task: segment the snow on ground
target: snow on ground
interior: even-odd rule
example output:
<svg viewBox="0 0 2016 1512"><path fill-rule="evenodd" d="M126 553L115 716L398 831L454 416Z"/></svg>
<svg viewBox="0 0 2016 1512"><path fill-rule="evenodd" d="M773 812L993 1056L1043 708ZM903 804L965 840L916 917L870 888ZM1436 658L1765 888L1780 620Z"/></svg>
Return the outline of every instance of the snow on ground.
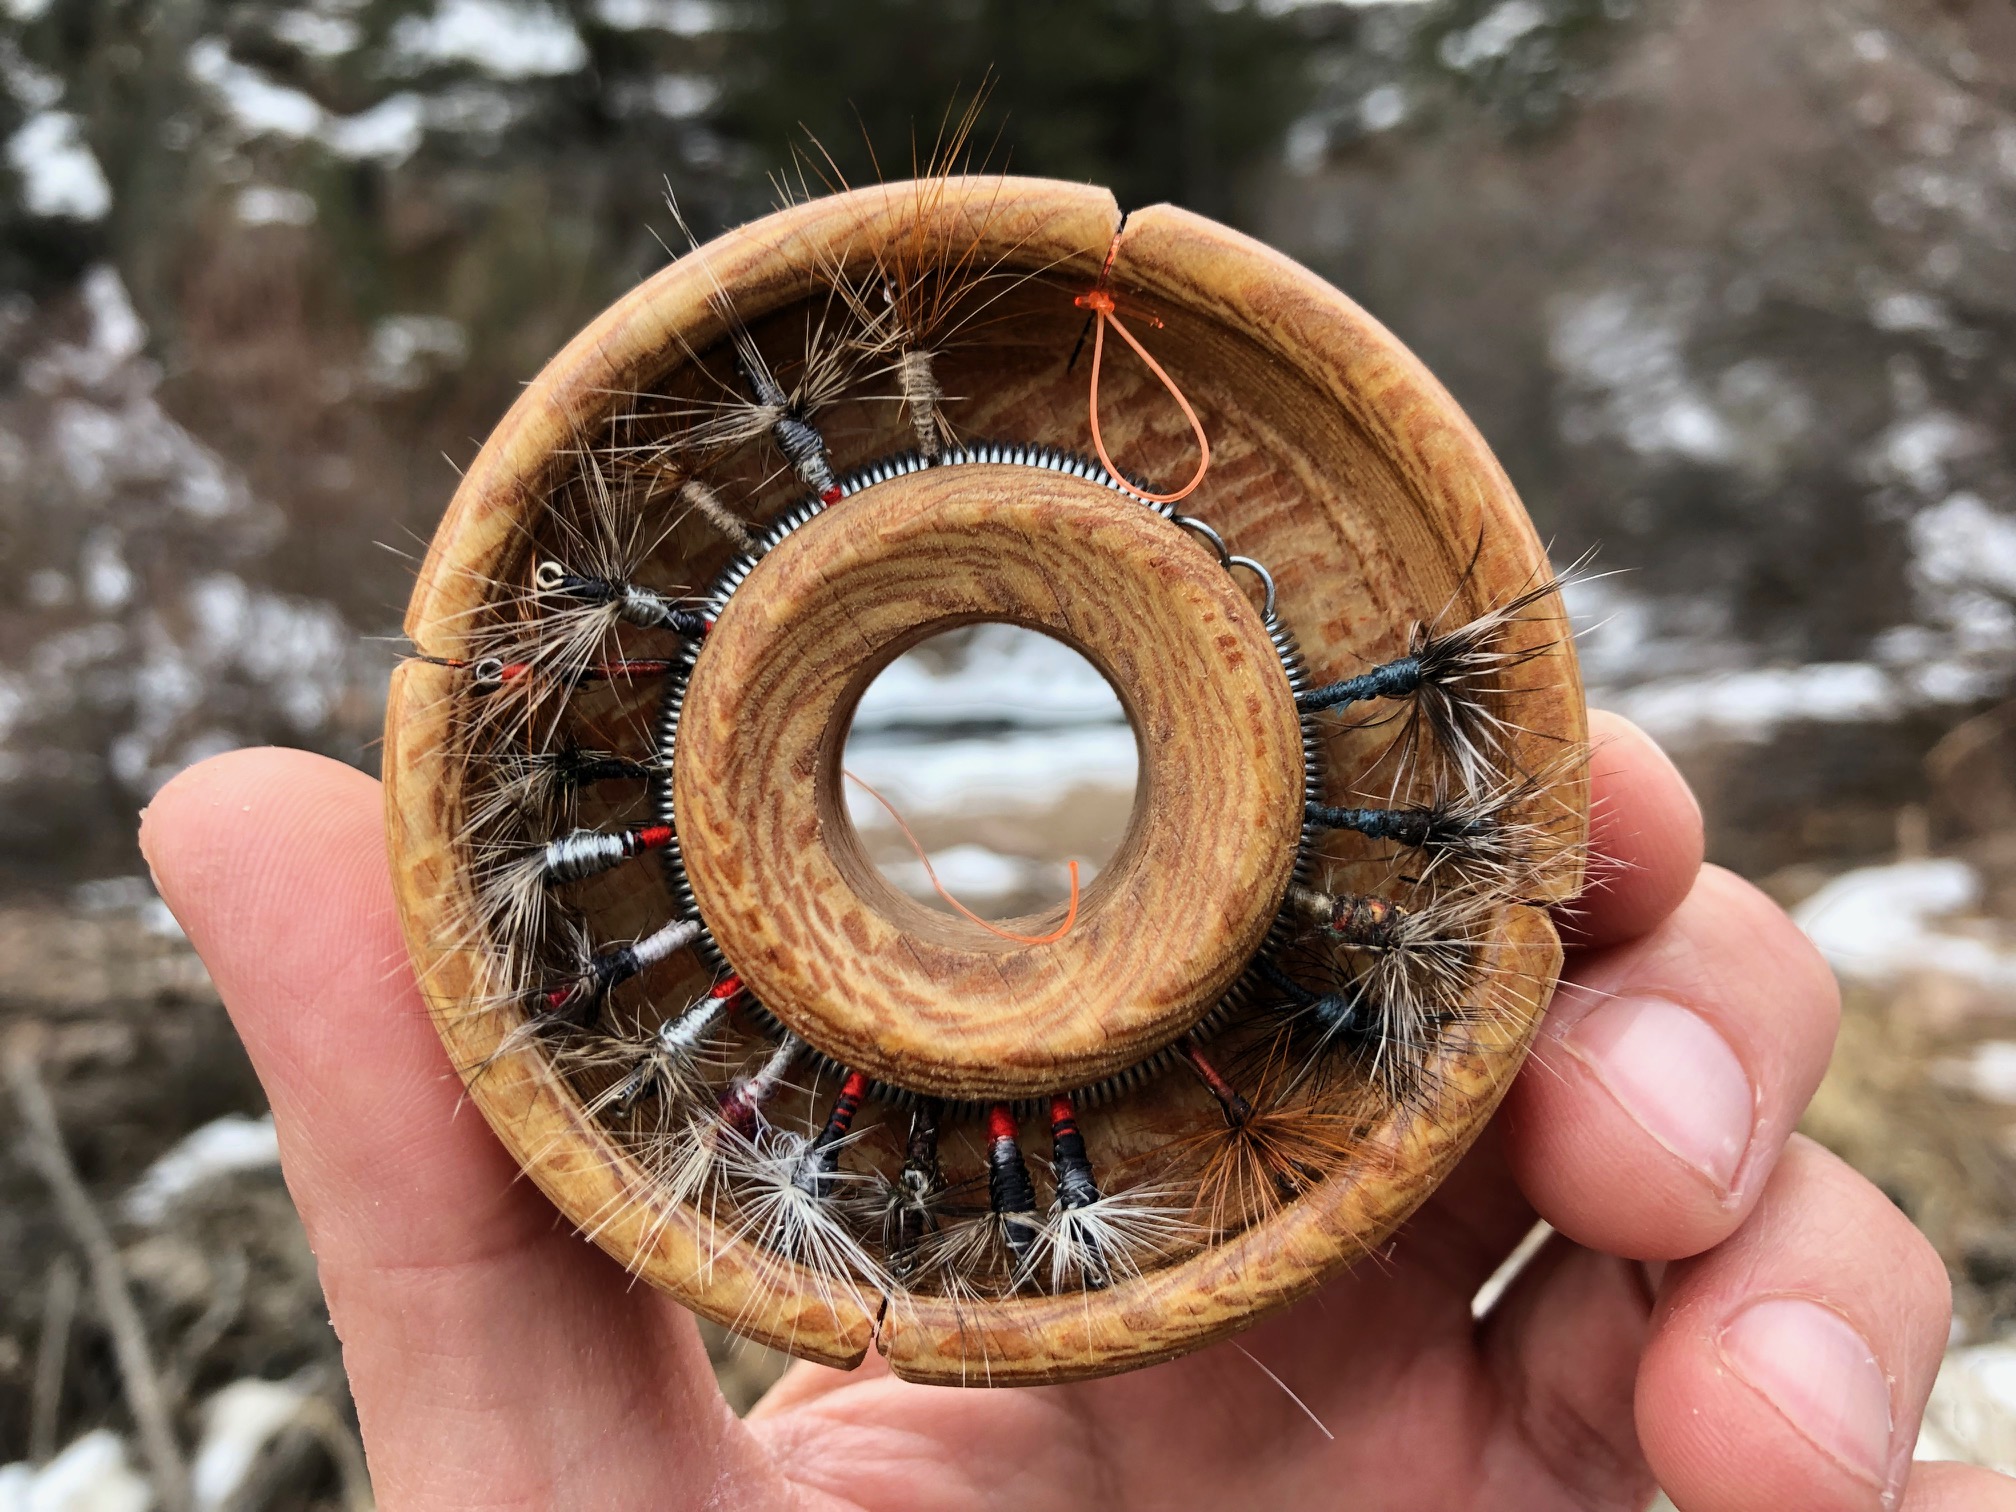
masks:
<svg viewBox="0 0 2016 1512"><path fill-rule="evenodd" d="M1867 663L1824 663L1659 680L1612 693L1603 702L1662 740L1714 739L1761 742L1788 722L1864 723L1882 721L1897 708L1897 695L1884 671Z"/></svg>
<svg viewBox="0 0 2016 1512"><path fill-rule="evenodd" d="M190 1487L196 1512L222 1512L231 1506L269 1443L281 1433L312 1417L320 1405L309 1391L292 1382L245 1378L226 1385L203 1403L199 1414L203 1428L190 1465ZM136 1469L120 1436L108 1428L83 1434L40 1468L21 1461L0 1467L0 1512L147 1512L156 1502L148 1480Z"/></svg>
<svg viewBox="0 0 2016 1512"><path fill-rule="evenodd" d="M131 1466L123 1440L109 1429L97 1429L78 1438L40 1468L21 1462L0 1466L0 1512L147 1512L155 1500L148 1482Z"/></svg>
<svg viewBox="0 0 2016 1512"><path fill-rule="evenodd" d="M272 1115L257 1118L231 1113L200 1126L155 1160L127 1193L122 1206L127 1219L146 1226L160 1223L184 1197L213 1181L226 1176L276 1167L280 1156Z"/></svg>
<svg viewBox="0 0 2016 1512"><path fill-rule="evenodd" d="M1068 896L1069 876L1065 865L1006 855L976 844L961 844L930 853L931 866L940 885L970 907L977 903L1033 891ZM930 899L934 891L923 863L914 861L886 863L879 869L897 888L914 897ZM1080 861L1079 886L1089 887L1099 868Z"/></svg>
<svg viewBox="0 0 2016 1512"><path fill-rule="evenodd" d="M908 818L1048 807L1073 788L1094 787L1131 795L1139 763L1135 736L1110 685L1084 658L1051 637L1005 625L977 626L958 661L946 668L914 653L895 660L863 694L846 747L845 766L886 797ZM863 830L891 826L887 813L855 784L849 784L848 809ZM988 727L989 734L961 732L974 726Z"/></svg>
<svg viewBox="0 0 2016 1512"><path fill-rule="evenodd" d="M594 11L597 20L613 29L629 31L655 30L681 36L698 36L719 29L723 23L722 7L712 0L595 0Z"/></svg>
<svg viewBox="0 0 2016 1512"><path fill-rule="evenodd" d="M1119 725L1020 731L1002 737L870 744L850 742L846 752L847 767L890 800L908 819L970 811L1047 807L1071 787L1095 787L1131 793L1138 766L1138 752L1131 726ZM848 808L857 825L867 830L891 823L873 800L849 783Z"/></svg>
<svg viewBox="0 0 2016 1512"><path fill-rule="evenodd" d="M1993 990L2016 990L2016 949L1987 935L1966 933L1961 925L1939 923L1977 903L1981 892L1980 879L1971 866L1957 859L1927 859L1851 870L1826 884L1794 910L1794 918L1842 976L1878 982L1928 970L1966 979Z"/></svg>
<svg viewBox="0 0 2016 1512"><path fill-rule="evenodd" d="M868 687L858 706L853 727L856 734L872 734L891 726L944 725L997 721L1030 727L1091 723L1124 724L1126 718L1111 687L1083 656L1051 637L1002 623L975 627L957 664L943 671L919 655L900 656Z"/></svg>
<svg viewBox="0 0 2016 1512"><path fill-rule="evenodd" d="M1565 594L1592 700L1620 712L1668 744L1762 743L1794 723L1883 724L1920 709L1971 704L2007 686L2016 639L2016 517L1965 491L1945 495L1913 515L1908 534L1916 618L1875 637L1866 660L1764 666L1719 620L1710 604L1659 600L1632 592L1626 580L1606 576L1569 584ZM1611 374L1614 383L1628 389L1623 376Z"/></svg>
<svg viewBox="0 0 2016 1512"><path fill-rule="evenodd" d="M202 1409L203 1435L190 1466L191 1489L198 1512L219 1512L229 1507L269 1441L299 1421L311 1396L293 1383L248 1378L229 1383L206 1401Z"/></svg>
<svg viewBox="0 0 2016 1512"><path fill-rule="evenodd" d="M975 626L951 658L911 654L897 659L872 683L860 702L845 752L845 769L878 791L909 823L967 821L997 833L1004 817L1036 847L1062 847L1064 855L1018 856L972 840L943 846L930 857L943 887L969 905L1019 895L1068 892L1065 856L1080 861L1080 884L1089 885L1101 857L1075 852L1068 836L1046 821L1066 800L1093 796L1119 811L1131 803L1140 758L1133 730L1109 684L1085 659L1053 638L1007 625ZM855 824L885 854L900 851L890 813L857 783L848 782L844 801ZM933 892L922 862L908 858L884 860L883 875L911 896L929 900Z"/></svg>
<svg viewBox="0 0 2016 1512"><path fill-rule="evenodd" d="M2003 1340L1950 1349L1943 1363L1927 1405L1925 1420L1915 1455L1922 1460L1960 1460L2016 1475L2016 1340Z"/></svg>

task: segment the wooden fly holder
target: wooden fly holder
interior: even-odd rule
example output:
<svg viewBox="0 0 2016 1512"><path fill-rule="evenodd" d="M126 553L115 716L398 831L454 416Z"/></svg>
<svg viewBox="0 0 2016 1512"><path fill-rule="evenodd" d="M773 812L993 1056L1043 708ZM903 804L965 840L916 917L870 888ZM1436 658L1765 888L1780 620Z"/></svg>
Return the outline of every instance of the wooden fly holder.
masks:
<svg viewBox="0 0 2016 1512"><path fill-rule="evenodd" d="M1547 559L1504 474L1450 397L1391 335L1312 273L1238 233L1166 205L1123 216L1103 189L1030 179L958 176L877 186L795 205L690 251L607 311L548 366L497 427L459 487L420 574L388 717L386 805L398 894L417 972L450 1056L497 1135L561 1212L633 1273L747 1337L840 1367L877 1348L904 1379L962 1385L1051 1383L1114 1373L1195 1351L1308 1294L1390 1233L1464 1153L1518 1069L1561 962L1546 908L1580 887L1587 809L1581 688ZM1137 735L1140 777L1124 843L1070 907L985 927L900 895L869 862L844 808L840 754L858 698L890 660L940 630L993 620L1044 632L1083 654L1113 686Z"/></svg>

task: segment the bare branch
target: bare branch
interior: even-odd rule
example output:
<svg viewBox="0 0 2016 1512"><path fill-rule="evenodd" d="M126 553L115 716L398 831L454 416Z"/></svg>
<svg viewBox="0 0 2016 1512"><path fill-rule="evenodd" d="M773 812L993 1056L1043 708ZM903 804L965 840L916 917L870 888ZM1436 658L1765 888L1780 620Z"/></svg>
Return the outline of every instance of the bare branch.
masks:
<svg viewBox="0 0 2016 1512"><path fill-rule="evenodd" d="M68 1255L59 1257L50 1267L45 1284L33 1382L28 1456L31 1463L41 1465L53 1457L58 1447L61 1400L73 1326L81 1284L75 1263Z"/></svg>
<svg viewBox="0 0 2016 1512"><path fill-rule="evenodd" d="M192 1512L188 1473L147 1335L116 1245L71 1162L54 1109L39 1073L39 1034L17 1033L5 1047L6 1077L22 1117L28 1158L52 1193L60 1217L84 1257L98 1308L111 1333L125 1393L153 1480L161 1512Z"/></svg>

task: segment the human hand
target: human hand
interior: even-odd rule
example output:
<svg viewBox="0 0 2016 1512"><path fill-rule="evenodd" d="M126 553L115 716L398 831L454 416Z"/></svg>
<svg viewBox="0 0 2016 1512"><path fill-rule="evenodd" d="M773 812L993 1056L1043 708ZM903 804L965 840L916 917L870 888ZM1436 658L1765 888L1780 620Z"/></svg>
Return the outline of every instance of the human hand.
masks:
<svg viewBox="0 0 2016 1512"><path fill-rule="evenodd" d="M317 1254L382 1504L393 1512L478 1508L1023 1509L1070 1512L1333 1508L1436 1512L1643 1508L1657 1478L1683 1512L1774 1512L1904 1506L1911 1512L2016 1512L2016 1482L1965 1467L1908 1463L1918 1421L1947 1337L1947 1279L1925 1241L1877 1190L1791 1130L1825 1069L1839 1009L1828 971L1779 909L1731 874L1701 867L1701 818L1677 773L1644 736L1619 720L1596 720L1594 844L1609 882L1577 908L1568 974L1505 1108L1461 1167L1375 1258L1234 1341L1132 1375L1072 1386L986 1392L897 1382L874 1356L852 1373L798 1365L744 1422L723 1403L690 1316L572 1233L469 1110L407 969L386 864L379 785L349 769L302 753L251 749L203 762L165 787L144 816L141 841L163 896L204 956L272 1101L287 1178ZM1482 1320L1470 1301L1539 1215L1559 1230ZM1266 1373L1282 1378L1334 1438L1321 1433Z"/></svg>

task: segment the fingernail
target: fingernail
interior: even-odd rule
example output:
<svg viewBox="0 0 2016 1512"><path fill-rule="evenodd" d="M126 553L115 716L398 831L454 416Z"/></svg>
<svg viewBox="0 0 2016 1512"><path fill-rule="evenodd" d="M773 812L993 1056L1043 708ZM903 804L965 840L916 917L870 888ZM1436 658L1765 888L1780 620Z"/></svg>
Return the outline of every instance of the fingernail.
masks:
<svg viewBox="0 0 2016 1512"><path fill-rule="evenodd" d="M1724 1328L1719 1342L1723 1358L1734 1373L1765 1396L1799 1433L1851 1472L1880 1486L1887 1482L1893 1429L1888 1378L1865 1340L1841 1315L1820 1304L1799 1298L1779 1297L1751 1303Z"/></svg>
<svg viewBox="0 0 2016 1512"><path fill-rule="evenodd" d="M1603 999L1568 1030L1563 1045L1590 1068L1630 1116L1659 1144L1708 1178L1721 1191L1728 1192L1750 1140L1754 1118L1754 1095L1744 1067L1719 1033L1700 1015L1657 996Z"/></svg>

